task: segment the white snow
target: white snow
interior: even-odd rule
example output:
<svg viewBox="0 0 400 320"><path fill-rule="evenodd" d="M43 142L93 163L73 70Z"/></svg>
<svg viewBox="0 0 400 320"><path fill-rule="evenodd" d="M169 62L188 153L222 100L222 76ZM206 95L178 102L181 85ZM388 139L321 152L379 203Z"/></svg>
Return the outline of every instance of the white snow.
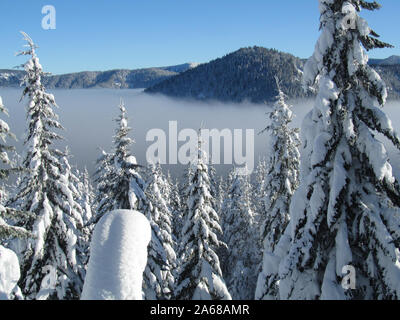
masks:
<svg viewBox="0 0 400 320"><path fill-rule="evenodd" d="M42 280L40 290L36 296L36 300L47 300L57 287L57 271L55 267L51 265L47 265L42 268L42 272L46 274Z"/></svg>
<svg viewBox="0 0 400 320"><path fill-rule="evenodd" d="M151 239L151 230L149 222L145 216L140 212L129 210L117 210L106 214L100 219L95 228L91 245L91 254L88 268L81 299L84 300L142 300L142 287L143 275L147 262L147 247Z"/></svg>
<svg viewBox="0 0 400 320"><path fill-rule="evenodd" d="M0 300L10 300L14 292L19 291L17 284L20 277L20 270L18 258L14 252L0 245Z"/></svg>
<svg viewBox="0 0 400 320"><path fill-rule="evenodd" d="M3 79L8 80L10 78L11 74L7 73L1 73L0 75L0 79ZM1 106L1 102L0 104Z"/></svg>

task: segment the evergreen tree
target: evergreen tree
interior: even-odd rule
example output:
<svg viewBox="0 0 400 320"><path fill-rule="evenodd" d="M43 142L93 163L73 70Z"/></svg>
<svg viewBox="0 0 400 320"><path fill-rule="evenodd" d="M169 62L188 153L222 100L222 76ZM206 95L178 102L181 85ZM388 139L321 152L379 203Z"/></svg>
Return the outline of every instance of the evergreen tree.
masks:
<svg viewBox="0 0 400 320"><path fill-rule="evenodd" d="M122 100L119 106L120 112L120 116L116 119L117 125L116 133L114 137L114 151L111 153L102 152L102 156L98 160L97 176L96 181L98 182L96 199L97 205L97 213L95 217L91 219L90 223L96 223L102 216L108 212L119 209L136 210L146 215L150 222L152 229L152 237L148 249L148 261L144 274L143 289L146 300L152 300L167 299L172 294L165 289L172 282L168 261L171 255L170 252L166 252L162 241L169 237L164 235L164 232L157 223L158 222L164 227L164 220L158 221L154 220L158 206L154 207L145 194L146 184L142 176L141 168L137 163L136 158L130 153L130 148L134 141L128 135L131 129L128 125L128 121L126 109Z"/></svg>
<svg viewBox="0 0 400 320"><path fill-rule="evenodd" d="M225 179L221 176L218 183L217 188L217 189L216 210L221 220L222 221L223 221L222 217L223 213L223 209L225 200L227 196L227 190L228 188Z"/></svg>
<svg viewBox="0 0 400 320"><path fill-rule="evenodd" d="M79 228L77 228L76 233L77 238L75 247L76 253L75 252L78 273L81 279L85 279L86 271L89 255L89 251L91 236L91 227L86 225L85 216L85 209L81 206L84 195L80 186L81 184L79 177L79 171L71 167L68 159L72 157L67 146L64 155L60 160L62 171L62 173L60 177L64 185L68 186L69 189L74 202L75 202L80 213L81 219L79 222Z"/></svg>
<svg viewBox="0 0 400 320"><path fill-rule="evenodd" d="M29 217L28 213L22 212L6 206L8 195L4 187L4 184L11 174L19 172L20 168L16 167L14 162L8 157L10 153L15 153L15 148L7 144L9 138L15 139L14 133L12 134L8 125L6 122L0 119L0 160L2 167L0 170L0 180L2 184L0 188L0 263L2 259L3 261L2 265L6 267L5 270L0 270L0 276L1 280L0 299L14 300L24 299L19 286L14 284L15 280L10 278L10 270L17 268L19 269L18 260L14 261L14 265L10 264L10 254L15 255L12 251L4 247L9 245L9 241L16 238L21 239L25 239L31 236L30 232L23 228L11 225L10 226L9 221L14 223L20 219L25 219ZM8 116L8 112L3 104L1 96L0 99L0 112ZM12 280L14 288L11 288L9 284Z"/></svg>
<svg viewBox="0 0 400 320"><path fill-rule="evenodd" d="M169 197L169 206L171 211L172 219L173 234L175 241L175 252L178 253L179 249L179 245L178 245L182 228L182 202L180 194L180 187L178 179L173 179L168 171L167 180L170 192Z"/></svg>
<svg viewBox="0 0 400 320"><path fill-rule="evenodd" d="M172 221L172 213L168 200L170 192L168 183L162 173L161 166L159 165L151 165L148 171L149 173L149 179L146 186L145 192L149 202L148 211L148 218L152 223L154 231L158 231L157 237L163 247L162 253L163 251L165 254L163 263L156 263L150 267L152 268L154 274L158 277L157 282L157 290L156 288L157 299L171 299L173 292L175 279L174 278L173 271L176 267L176 263L175 242L173 238ZM146 296L151 296L151 293L145 292Z"/></svg>
<svg viewBox="0 0 400 320"><path fill-rule="evenodd" d="M90 178L89 174L86 168L82 172L78 171L73 175L77 180L77 186L76 186L79 197L78 202L82 208L83 227L81 231L78 243L79 253L81 261L82 266L85 273L89 262L90 254L90 244L92 236L93 230L93 224L90 223L93 216L93 209L94 201L95 197L93 187Z"/></svg>
<svg viewBox="0 0 400 320"><path fill-rule="evenodd" d="M280 266L279 292L282 299L400 299L400 214L399 210L400 200L399 184L393 173L384 145L374 135L379 132L386 137L400 150L400 138L394 131L390 120L379 107L384 106L387 94L385 85L378 74L367 64L368 58L364 50L390 46L377 39L377 35L359 15L361 9L374 10L380 7L379 3L359 0L320 0L321 24L321 34L314 53L305 66L304 84L308 86L318 85L319 89L313 110L306 116L303 125L304 144L300 187L292 199L290 210L291 221L289 234L291 241L288 251ZM341 282L348 281L346 267L351 265L356 273L355 290L347 289Z"/></svg>
<svg viewBox="0 0 400 320"><path fill-rule="evenodd" d="M27 217L27 213L20 212L9 207L5 207L6 197L6 191L2 185L0 188L0 244L4 240L17 237L18 238L25 238L31 234L23 228L12 226L5 221L9 219L16 220ZM0 119L0 162L2 163L2 167L0 170L0 181L4 182L13 173L20 172L20 168L16 168L14 163L9 159L9 152L14 152L15 148L7 144L8 138L15 139L15 135L10 130L9 126L5 121ZM0 99L0 112L8 116L8 112L3 104L1 96Z"/></svg>
<svg viewBox="0 0 400 320"><path fill-rule="evenodd" d="M181 237L182 237L183 227L185 223L185 219L184 215L188 210L188 196L190 193L190 184L193 174L191 165L188 165L185 169L182 177L181 182L178 186L179 190L178 189L180 201L180 214L175 216L173 220L174 228L176 231L176 237L178 241L177 252L178 257L182 257L182 252L184 248Z"/></svg>
<svg viewBox="0 0 400 320"><path fill-rule="evenodd" d="M113 153L109 154L103 151L101 157L97 160L98 167L96 173L96 181L98 182L96 199L97 207L97 213L93 220L95 223L106 213L118 209L136 210L145 212L147 205L146 197L144 193L145 183L139 172L140 167L129 149L134 142L128 135L131 129L128 125L128 121L126 109L122 100L119 105L120 113L119 117L115 120L118 124L114 138L114 149Z"/></svg>
<svg viewBox="0 0 400 320"><path fill-rule="evenodd" d="M179 272L177 281L176 298L182 300L229 300L231 297L227 289L223 279L219 261L216 251L221 244L217 234L222 232L219 222L219 218L213 206L214 202L211 193L209 170L205 162L201 143L199 138L198 154L197 158L192 161L191 166L189 180L185 196L187 200L187 210L184 215L185 222L182 232L182 248Z"/></svg>
<svg viewBox="0 0 400 320"><path fill-rule="evenodd" d="M218 191L219 191L217 182L216 171L215 167L212 165L210 164L206 167L208 167L210 182L210 190L214 203L213 202L213 207L217 209L218 207L217 198L218 200Z"/></svg>
<svg viewBox="0 0 400 320"><path fill-rule="evenodd" d="M179 251L180 253L180 237L182 232L183 218L182 211L183 213L182 206L182 202L180 192L180 185L178 179L172 177L168 170L166 181L168 188L169 192L168 199L168 203L171 213L172 235L174 242L174 250L177 258L180 256ZM176 273L177 269L176 267L173 271L175 279L176 277Z"/></svg>
<svg viewBox="0 0 400 320"><path fill-rule="evenodd" d="M101 216L108 212L107 210L113 206L110 203L110 193L112 189L110 188L111 182L111 178L114 176L113 167L112 155L104 150L100 148L100 155L97 159L96 164L96 170L94 174L95 192L93 208L95 208L95 214L89 220L88 224L92 224L100 220Z"/></svg>
<svg viewBox="0 0 400 320"><path fill-rule="evenodd" d="M227 178L221 181L219 188L221 198L219 198L217 203L220 203L219 211L217 211L218 215L220 219L220 223L222 231L222 238L225 242L227 237L226 226L228 225L229 211L229 207L230 203L229 194L230 188L232 185L235 175L235 170L231 170L227 175ZM229 277L231 270L230 271L229 258L230 252L227 244L223 241L223 245L220 246L217 251L218 257L220 258L220 262L222 273L225 278Z"/></svg>
<svg viewBox="0 0 400 320"><path fill-rule="evenodd" d="M65 155L53 146L54 142L62 137L54 130L62 128L53 109L56 103L53 95L47 93L41 81L44 74L35 51L36 47L32 40L24 33L22 33L27 43L27 49L19 54L32 56L24 66L26 73L22 83L24 87L23 96L28 98L27 114L28 124L27 137L25 141L26 150L23 165L26 170L21 178L16 195L10 201L10 206L22 211L32 212L33 217L28 219L23 219L19 222L20 226L32 231L34 238L23 244L21 254L23 256L20 285L25 296L30 299L75 299L79 298L83 282L79 268L76 249L79 230L82 226L81 208L76 202L68 179L69 171L59 159Z"/></svg>
<svg viewBox="0 0 400 320"><path fill-rule="evenodd" d="M248 176L239 175L236 171L232 173L232 182L227 195L224 224L223 226L224 236L224 240L228 247L228 253L225 263L225 275L232 298L236 300L253 300L258 272L259 256L258 252L259 248L257 244L258 238L258 232L257 232L254 219L255 213L252 207L251 194L251 187Z"/></svg>
<svg viewBox="0 0 400 320"><path fill-rule="evenodd" d="M83 220L86 225L91 219L93 215L93 211L92 206L93 206L95 197L94 190L90 176L86 167L85 167L83 171L78 173L79 180L78 187L79 192L81 196L79 201L82 208L84 212Z"/></svg>
<svg viewBox="0 0 400 320"><path fill-rule="evenodd" d="M255 170L253 183L254 185L254 192L253 197L256 208L257 213L260 215L260 213L266 212L265 203L265 181L267 169L266 159L264 158L260 158L260 159Z"/></svg>
<svg viewBox="0 0 400 320"><path fill-rule="evenodd" d="M274 272L277 267L274 263L279 260L271 258L276 246L290 221L289 212L290 203L293 193L297 189L299 182L299 174L300 154L298 148L300 144L298 133L298 129L291 129L289 126L293 117L290 107L286 104L284 94L280 88L278 79L276 79L277 87L279 93L275 104L272 111L269 115L270 123L263 131L268 133L269 138L268 147L268 156L265 169L265 175L263 183L265 189L263 192L264 196L263 200L262 225L261 235L263 240L263 263L257 286L256 299L278 299L277 276ZM272 265L275 269L271 270Z"/></svg>

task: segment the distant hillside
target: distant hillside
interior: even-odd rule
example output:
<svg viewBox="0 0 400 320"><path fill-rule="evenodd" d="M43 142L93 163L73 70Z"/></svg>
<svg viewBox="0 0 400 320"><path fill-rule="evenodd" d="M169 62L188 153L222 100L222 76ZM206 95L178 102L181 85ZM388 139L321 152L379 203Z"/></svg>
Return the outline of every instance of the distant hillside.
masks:
<svg viewBox="0 0 400 320"><path fill-rule="evenodd" d="M369 62L370 65L399 65L400 63L400 56L396 56L394 55L390 57L385 59L370 59Z"/></svg>
<svg viewBox="0 0 400 320"><path fill-rule="evenodd" d="M306 97L301 87L302 70L306 60L298 58L290 54L259 47L248 47L237 51L205 64L187 63L181 65L133 70L114 70L102 72L82 72L44 77L43 82L47 88L79 89L84 88L118 88L127 89L146 88L147 93L159 93L174 97L191 98L202 100L213 99L222 101L239 102L247 100L257 103L273 100L277 94L274 76L277 75L281 81L282 90L291 98L301 98ZM400 56L393 56L386 59L370 59L369 64L376 69L386 83L388 88L389 99L400 99ZM0 87L19 87L24 71L18 70L0 70Z"/></svg>
<svg viewBox="0 0 400 320"><path fill-rule="evenodd" d="M22 79L23 75L24 75L24 71L14 70L2 69L4 70L0 70L0 87L19 87L20 79Z"/></svg>
<svg viewBox="0 0 400 320"><path fill-rule="evenodd" d="M174 66L164 67L158 68L161 69L177 73L181 73L191 69L195 68L200 65L199 63L195 63L191 62L193 63L187 63L179 65Z"/></svg>
<svg viewBox="0 0 400 320"><path fill-rule="evenodd" d="M253 102L271 101L277 94L274 76L278 76L281 82L282 88L289 97L304 97L304 93L300 84L302 74L301 69L303 65L303 61L289 54L259 47L250 47L242 49L206 64L199 65L197 68L189 70L174 77L168 79L147 89L146 92L151 93L160 93L176 97L189 97L199 99L214 99L224 101L229 101L240 102L246 100L250 100Z"/></svg>
<svg viewBox="0 0 400 320"><path fill-rule="evenodd" d="M252 47L242 49L206 64L201 65L196 68L177 75L146 89L146 93L159 93L174 97L185 98L192 98L202 100L213 99L224 101L240 102L248 100L256 103L273 100L276 95L275 74L282 82L282 90L291 98L305 98L301 85L301 73L306 60L297 58L289 54L259 47ZM377 60L372 60L370 64L377 70L387 84L390 99L400 99L400 64L396 64L395 56L387 59Z"/></svg>
<svg viewBox="0 0 400 320"><path fill-rule="evenodd" d="M374 68L380 75L385 82L387 86L388 90L388 95L389 99L400 99L400 64L396 64L392 65L381 65L373 66Z"/></svg>
<svg viewBox="0 0 400 320"><path fill-rule="evenodd" d="M173 76L177 75L178 73L156 68L148 68L150 69L130 70L114 70L102 72L85 72L62 75L52 76L45 79L44 82L45 86L49 88L64 88L68 89L83 88L120 88L122 89L127 88L131 89L136 88L146 88L166 79Z"/></svg>
<svg viewBox="0 0 400 320"><path fill-rule="evenodd" d="M83 72L60 75L47 76L43 80L44 85L48 88L78 89L79 88L127 88L131 89L140 88L147 88L178 74L198 66L194 63L187 63L182 65L158 68L152 68L133 70L114 70L102 72ZM0 70L0 87L19 87L24 71L18 70Z"/></svg>

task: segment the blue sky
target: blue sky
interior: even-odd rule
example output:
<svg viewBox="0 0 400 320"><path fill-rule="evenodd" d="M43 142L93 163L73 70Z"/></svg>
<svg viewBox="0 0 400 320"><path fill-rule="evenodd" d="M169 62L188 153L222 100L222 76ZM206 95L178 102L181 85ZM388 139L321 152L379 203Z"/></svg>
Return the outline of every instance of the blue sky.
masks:
<svg viewBox="0 0 400 320"><path fill-rule="evenodd" d="M318 35L318 26L319 16L317 0L155 0L6 0L0 0L0 68L11 68L22 63L25 59L13 55L22 48L23 42L19 30L27 32L40 47L38 53L45 70L56 74L89 70L105 70L121 68L133 69L147 67L173 65L188 62L207 62L243 47L257 45L292 53L305 59L312 54ZM400 54L400 0L379 0L384 8L374 13L363 12L371 27L381 35L383 40L394 44L396 49L375 50L370 53L371 57L381 58ZM41 26L43 16L41 10L44 5L53 5L56 9L56 30L43 30Z"/></svg>

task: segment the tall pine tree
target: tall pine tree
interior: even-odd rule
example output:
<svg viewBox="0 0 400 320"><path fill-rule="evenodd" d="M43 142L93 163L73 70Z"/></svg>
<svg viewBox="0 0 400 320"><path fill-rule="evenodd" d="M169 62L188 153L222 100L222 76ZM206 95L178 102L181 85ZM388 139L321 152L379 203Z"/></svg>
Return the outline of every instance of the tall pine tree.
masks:
<svg viewBox="0 0 400 320"><path fill-rule="evenodd" d="M289 213L290 202L293 194L297 188L299 183L299 174L300 154L298 148L300 144L298 133L298 129L293 129L289 126L292 121L293 115L290 107L286 104L284 94L280 88L278 79L276 79L278 93L277 100L269 114L270 124L262 131L267 133L269 138L268 142L267 157L264 177L263 182L264 192L263 205L261 206L264 210L261 214L262 227L261 234L263 241L263 260L262 269L259 276L256 293L256 299L274 299L278 298L277 281L278 279L276 271L278 267L277 261L280 260L273 257L273 253L290 220Z"/></svg>
<svg viewBox="0 0 400 320"><path fill-rule="evenodd" d="M77 257L77 242L80 228L82 228L82 211L75 199L68 180L69 171L59 160L65 155L54 147L54 142L62 138L55 130L62 128L53 109L56 105L54 96L46 92L41 80L45 76L36 53L36 46L27 34L23 33L24 38L27 42L27 49L19 54L32 56L24 66L26 73L22 83L24 87L23 94L28 100L27 110L28 128L25 142L26 152L23 163L25 170L19 182L16 195L9 203L18 210L32 212L33 218L20 220L20 226L32 231L34 238L23 244L21 253L23 256L20 285L25 296L30 299L75 299L79 298L83 283L82 275Z"/></svg>
<svg viewBox="0 0 400 320"><path fill-rule="evenodd" d="M78 181L77 188L79 192L80 196L79 202L84 212L83 216L83 220L86 225L91 219L93 215L93 207L95 196L94 190L90 176L86 166L83 171L78 171L77 173Z"/></svg>
<svg viewBox="0 0 400 320"><path fill-rule="evenodd" d="M0 245L5 240L12 238L25 238L31 234L23 228L12 226L6 220L17 220L20 218L27 218L28 214L15 210L12 208L5 206L6 198L6 192L2 184L0 187ZM16 151L13 146L8 145L8 139L15 139L15 135L10 131L10 127L4 120L0 119L0 162L2 163L2 167L0 170L0 180L3 184L7 180L12 173L16 173L20 171L20 168L15 167L15 164L9 159L9 153ZM0 96L0 112L5 115L8 115L8 111L3 104L2 98Z"/></svg>
<svg viewBox="0 0 400 320"><path fill-rule="evenodd" d="M167 180L170 192L169 197L169 206L171 211L172 217L172 222L173 234L175 241L175 251L178 255L179 248L180 236L182 229L182 202L180 192L180 186L179 182L177 178L173 179L168 171Z"/></svg>
<svg viewBox="0 0 400 320"><path fill-rule="evenodd" d="M145 191L149 203L147 215L152 223L153 231L157 232L157 236L163 248L163 262L152 265L153 273L157 278L156 296L152 298L163 299L172 299L175 282L173 272L177 266L175 248L175 243L173 235L172 222L172 211L169 202L169 196L171 192L170 187L162 172L161 166L158 164L149 166L148 173L148 179ZM151 296L151 293L145 292L147 296ZM152 290L154 288L147 288Z"/></svg>
<svg viewBox="0 0 400 320"><path fill-rule="evenodd" d="M255 170L254 174L254 178L253 182L254 188L253 200L256 206L256 210L259 215L259 218L262 212L266 212L265 207L265 181L267 169L266 157L262 157L264 158L260 158Z"/></svg>
<svg viewBox="0 0 400 320"><path fill-rule="evenodd" d="M202 144L199 136L198 155L191 164L189 180L184 198L187 199L187 208L184 214L184 219L185 223L182 230L182 248L180 260L180 265L175 294L177 299L184 300L230 300L231 298L222 276L219 259L216 252L221 243L217 235L222 232L219 222L219 218L214 208L215 202L212 196L211 185L208 168L202 148Z"/></svg>
<svg viewBox="0 0 400 320"><path fill-rule="evenodd" d="M130 148L134 141L128 136L131 129L128 125L127 111L122 99L119 106L120 114L116 120L117 126L114 138L114 148L113 153L107 153L103 151L97 163L96 180L98 182L96 199L97 207L97 215L92 219L95 223L106 213L118 209L137 210L143 212L147 207L147 200L144 193L145 183L139 172L140 167L137 163L136 157L131 154Z"/></svg>
<svg viewBox="0 0 400 320"><path fill-rule="evenodd" d="M400 138L394 131L390 120L380 108L384 106L387 94L385 85L378 74L367 64L368 60L365 50L390 46L377 39L377 35L359 15L361 9L376 10L381 6L377 3L360 0L320 0L321 34L314 53L305 66L304 84L308 86L318 85L319 89L313 110L306 116L303 125L304 144L300 187L293 197L290 209L291 220L289 234L291 242L288 252L280 266L279 292L282 299L400 299L400 191L398 182L393 173L384 145L377 139L376 134L381 133L391 141L396 148L400 149ZM354 269L356 277L348 283L355 285L355 289L347 289L347 271L350 266Z"/></svg>
<svg viewBox="0 0 400 320"><path fill-rule="evenodd" d="M227 255L224 259L224 275L227 282L229 291L234 300L253 300L256 286L258 272L259 258L258 234L255 221L255 212L251 201L252 191L248 175L239 175L235 169L232 175L232 181L228 191L226 200L224 204L224 215L225 213L223 228L224 240L228 247Z"/></svg>
<svg viewBox="0 0 400 320"><path fill-rule="evenodd" d="M103 151L101 156L98 161L97 176L96 180L98 183L96 199L97 205L97 213L95 217L91 219L91 223L95 223L105 214L110 211L119 209L136 210L143 213L149 219L152 229L152 237L148 249L148 260L144 275L143 289L146 300L155 300L168 299L171 295L170 283L172 282L170 268L168 261L169 256L163 245L163 231L155 220L157 205L154 207L145 194L146 184L142 177L141 166L137 165L136 157L131 154L130 148L134 141L128 136L131 129L128 125L127 111L122 100L119 105L120 113L119 117L116 119L117 125L116 133L114 137L114 149L112 153L107 153Z"/></svg>

